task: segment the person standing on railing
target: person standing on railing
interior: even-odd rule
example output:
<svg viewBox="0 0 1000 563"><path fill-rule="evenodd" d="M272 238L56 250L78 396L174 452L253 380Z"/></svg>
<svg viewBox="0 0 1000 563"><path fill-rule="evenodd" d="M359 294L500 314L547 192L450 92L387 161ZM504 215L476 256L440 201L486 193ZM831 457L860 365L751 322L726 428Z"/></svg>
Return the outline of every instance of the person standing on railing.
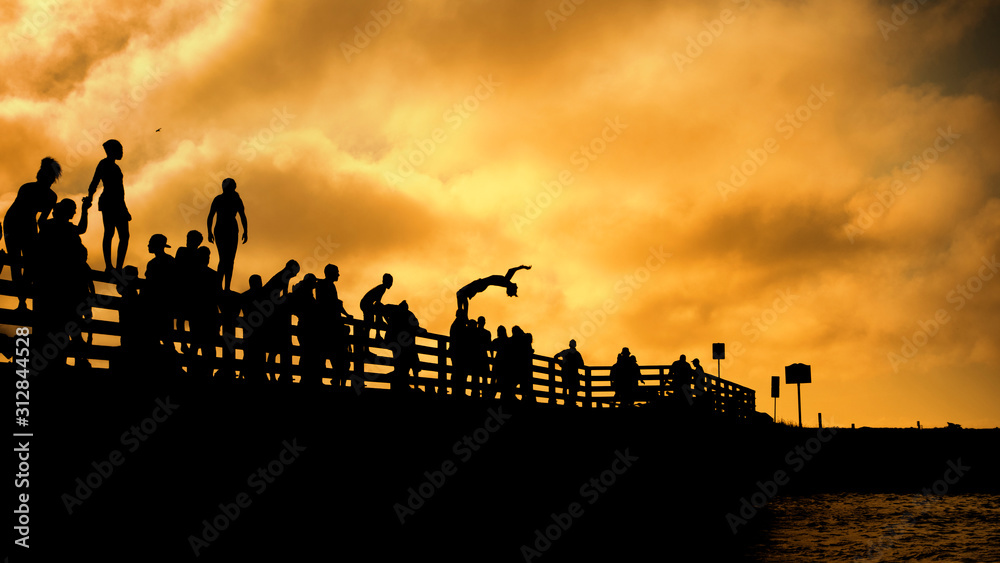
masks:
<svg viewBox="0 0 1000 563"><path fill-rule="evenodd" d="M87 193L92 197L96 191L98 184L103 184L103 191L98 201L99 209L102 213L105 230L103 240L103 250L106 267L106 271L110 272L114 269L120 272L124 264L129 240L129 222L132 218L126 206L122 172L116 161L123 159L123 147L119 141L111 139L102 144L107 156L98 163ZM112 240L117 230L119 241L116 268L112 264Z"/></svg>
<svg viewBox="0 0 1000 563"><path fill-rule="evenodd" d="M14 200L3 218L3 229L5 233L8 258L11 262L11 276L18 298L18 311L27 310L28 287L31 282L31 274L38 236L38 224L48 218L57 201L57 194L50 188L61 175L61 166L53 158L47 157L42 160L34 182L25 184L20 187Z"/></svg>
<svg viewBox="0 0 1000 563"><path fill-rule="evenodd" d="M565 404L571 407L576 406L576 398L578 393L580 376L580 371L584 366L584 362L580 353L576 348L577 344L575 340L570 340L568 349L563 350L555 355L554 359L560 363L561 369L561 376L563 384L563 390L565 397Z"/></svg>
<svg viewBox="0 0 1000 563"><path fill-rule="evenodd" d="M246 243L248 239L247 228L247 220L242 199L236 191L236 182L231 178L226 178L221 185L223 193L215 197L211 205L208 220L208 243L216 243L219 256L218 272L223 279L223 288L228 291L230 289L239 234L236 218L238 214L243 227L242 244ZM213 231L213 218L218 217Z"/></svg>

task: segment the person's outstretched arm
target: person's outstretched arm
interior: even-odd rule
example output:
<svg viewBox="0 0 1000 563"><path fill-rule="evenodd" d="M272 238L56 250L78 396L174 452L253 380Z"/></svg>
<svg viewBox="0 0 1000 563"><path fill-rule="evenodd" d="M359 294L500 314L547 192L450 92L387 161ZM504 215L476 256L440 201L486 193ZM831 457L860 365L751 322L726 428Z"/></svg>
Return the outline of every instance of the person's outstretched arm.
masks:
<svg viewBox="0 0 1000 563"><path fill-rule="evenodd" d="M510 281L515 272L522 269L531 269L531 266L520 265L520 266L509 269L505 277L507 281Z"/></svg>
<svg viewBox="0 0 1000 563"><path fill-rule="evenodd" d="M81 209L81 217L77 227L77 233L81 235L86 233L88 226L88 211L92 204L92 198L88 196L83 199Z"/></svg>

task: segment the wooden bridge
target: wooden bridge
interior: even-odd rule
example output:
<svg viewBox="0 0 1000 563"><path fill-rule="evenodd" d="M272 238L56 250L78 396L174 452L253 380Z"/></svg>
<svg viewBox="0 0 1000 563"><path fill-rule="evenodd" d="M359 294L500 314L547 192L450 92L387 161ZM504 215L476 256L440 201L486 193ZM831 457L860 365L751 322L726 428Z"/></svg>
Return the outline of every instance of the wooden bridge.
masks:
<svg viewBox="0 0 1000 563"><path fill-rule="evenodd" d="M31 334L31 365L37 370L44 369L51 360L65 354L67 366L86 360L94 374L113 373L122 362L121 345L122 329L118 313L123 300L116 292L115 279L105 273L94 270L96 293L90 301L94 319L65 326L60 333ZM636 405L671 399L680 409L694 404L719 416L748 422L755 411L755 391L710 374L688 384L688 393L674 391L668 365L640 366L640 382L632 395ZM530 381L536 403L589 408L609 408L618 406L612 386L611 366L583 366L573 397L566 394L559 362L551 357L533 354ZM346 391L388 390L393 361L388 349L380 347L358 319L341 318L346 327L349 359L347 372L336 373L330 363L324 360L322 383L325 387L342 388ZM415 337L420 376L407 375L406 381L411 388L440 395L455 395L455 372L446 336L427 332ZM254 319L239 318L234 333L234 355L224 359L224 336L217 328L215 338L216 350L215 359L177 353L177 369L189 371L196 361L213 371L226 367L242 375L246 366L244 358L244 327L252 327ZM13 334L15 327L31 327L35 321L32 311L17 310L17 292L7 272L0 281L0 324L8 327L7 333ZM473 381L458 385L462 393L475 397L494 398L498 394L490 371L481 382ZM293 321L291 370L294 382L300 382L298 325ZM180 327L171 331L175 350L180 351L182 343L192 343L191 332ZM92 335L92 344L77 347L69 344L68 333ZM363 339L375 357L363 354ZM266 370L273 373L280 365L267 364ZM142 278L127 283L137 283L141 291ZM523 389L516 393L521 399Z"/></svg>

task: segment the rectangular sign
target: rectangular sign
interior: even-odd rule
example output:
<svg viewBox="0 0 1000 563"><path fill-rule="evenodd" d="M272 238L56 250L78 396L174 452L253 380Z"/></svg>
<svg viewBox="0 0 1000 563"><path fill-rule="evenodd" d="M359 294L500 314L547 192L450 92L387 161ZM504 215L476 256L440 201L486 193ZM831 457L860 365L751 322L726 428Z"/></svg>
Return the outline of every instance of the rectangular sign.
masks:
<svg viewBox="0 0 1000 563"><path fill-rule="evenodd" d="M785 382L788 384L811 383L811 366L801 363L797 363L786 366L785 371L786 378Z"/></svg>
<svg viewBox="0 0 1000 563"><path fill-rule="evenodd" d="M713 355L712 359L720 360L725 358L725 343L713 343Z"/></svg>

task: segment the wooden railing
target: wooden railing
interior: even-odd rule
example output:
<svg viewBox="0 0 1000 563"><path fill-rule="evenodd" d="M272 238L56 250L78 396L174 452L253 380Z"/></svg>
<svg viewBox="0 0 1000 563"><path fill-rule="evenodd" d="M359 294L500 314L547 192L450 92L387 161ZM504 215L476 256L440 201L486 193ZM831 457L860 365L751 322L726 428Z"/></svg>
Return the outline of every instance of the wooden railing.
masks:
<svg viewBox="0 0 1000 563"><path fill-rule="evenodd" d="M93 319L55 333L31 335L33 367L42 368L67 347L67 331L93 335L93 344L71 349L67 363L74 365L84 356L98 374L114 369L121 360L120 340L122 328L118 321L118 312L123 300L115 292L114 279L104 272L93 271L97 293L92 297ZM755 391L709 374L700 375L684 389L674 389L667 365L640 366L640 382L632 394L635 404L645 404L673 396L673 403L685 406L695 405L727 418L749 420L755 410ZM566 393L558 360L533 353L530 380L532 397L539 403L598 408L621 406L612 389L611 366L586 366L581 369L575 395L571 397ZM349 371L339 373L325 359L322 374L322 384L354 389L357 393L369 389L389 389L393 361L389 350L376 344L360 319L342 318L349 331L347 335ZM428 393L451 395L455 392L455 375L447 336L431 333L416 335L419 375L406 374L406 385ZM222 348L227 345L220 330L215 333L215 360L203 360L197 356L182 353L176 356L180 369L190 370L195 361L207 362L212 372L227 365L241 375L244 370L244 326L253 326L243 318L234 331L235 341L234 354L227 360ZM17 310L16 289L10 280L0 280L0 325L16 326L32 326L35 319L31 310ZM471 381L459 386L467 396L495 399L499 392L492 370L481 374L485 382ZM295 382L301 381L299 366L301 347L297 342L299 327L293 322L292 360L290 368ZM193 343L191 332L180 327L170 331L175 349L179 351L182 343ZM375 358L365 357L360 346L364 339ZM280 366L268 364L267 371L281 371ZM522 399L526 390L519 386L515 394ZM141 289L144 280L133 281Z"/></svg>

